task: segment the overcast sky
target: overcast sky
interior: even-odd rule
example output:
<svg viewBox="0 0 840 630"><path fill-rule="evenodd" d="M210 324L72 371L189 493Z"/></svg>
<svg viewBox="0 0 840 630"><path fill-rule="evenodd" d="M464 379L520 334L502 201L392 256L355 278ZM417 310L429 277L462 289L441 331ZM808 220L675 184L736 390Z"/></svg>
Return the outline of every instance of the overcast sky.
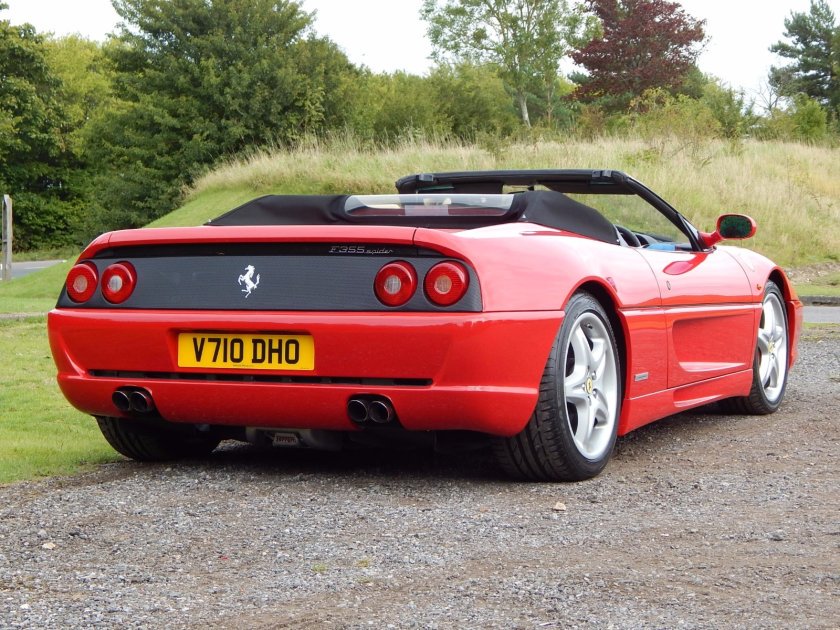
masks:
<svg viewBox="0 0 840 630"><path fill-rule="evenodd" d="M364 64L376 72L402 70L417 74L426 74L431 64L429 60L430 47L418 12L423 0L302 0L305 9L317 11L316 32L328 36L340 46L355 64ZM784 63L769 52L767 48L782 37L785 18L793 11L807 11L811 0L682 0L681 4L690 15L706 21L707 45L699 60L700 70L718 77L733 87L755 91L766 78L770 65ZM0 17L15 23L30 22L40 31L51 31L57 34L79 33L92 39L101 40L114 29L119 19L109 0L5 0L10 8L0 13ZM829 0L829 4L840 20L840 0Z"/></svg>

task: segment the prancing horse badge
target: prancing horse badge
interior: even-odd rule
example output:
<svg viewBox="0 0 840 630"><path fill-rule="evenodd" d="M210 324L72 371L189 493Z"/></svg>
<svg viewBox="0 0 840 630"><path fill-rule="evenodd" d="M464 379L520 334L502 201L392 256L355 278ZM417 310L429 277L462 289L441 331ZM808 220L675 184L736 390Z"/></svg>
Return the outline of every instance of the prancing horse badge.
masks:
<svg viewBox="0 0 840 630"><path fill-rule="evenodd" d="M245 298L249 297L252 292L257 288L260 282L260 275L256 273L256 280L254 280L255 268L253 265L247 265L245 273L238 276L238 284L241 286L244 282L245 287L242 292L246 293Z"/></svg>

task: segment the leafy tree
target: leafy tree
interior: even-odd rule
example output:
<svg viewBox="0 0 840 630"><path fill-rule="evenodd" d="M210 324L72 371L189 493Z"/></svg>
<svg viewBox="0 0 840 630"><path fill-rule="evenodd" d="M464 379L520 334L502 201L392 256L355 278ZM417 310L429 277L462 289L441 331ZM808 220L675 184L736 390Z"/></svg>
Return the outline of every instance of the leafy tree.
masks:
<svg viewBox="0 0 840 630"><path fill-rule="evenodd" d="M83 150L82 143L83 129L100 109L107 108L112 98L111 91L112 75L101 44L76 35L69 35L61 37L49 37L44 40L44 49L46 61L51 71L62 82L57 94L63 105L68 124L71 130L71 150L80 155Z"/></svg>
<svg viewBox="0 0 840 630"><path fill-rule="evenodd" d="M689 147L694 151L705 141L721 135L722 129L712 110L702 101L681 94L675 96L662 88L651 88L632 101L630 117L633 128L638 135L647 140L672 137L678 139L684 146Z"/></svg>
<svg viewBox="0 0 840 630"><path fill-rule="evenodd" d="M806 142L817 142L825 139L829 130L827 111L815 100L802 93L793 97L790 107L783 109L775 109L769 112L769 116L761 119L758 128L758 136L766 139L790 140Z"/></svg>
<svg viewBox="0 0 840 630"><path fill-rule="evenodd" d="M572 59L588 71L588 75L576 93L576 97L586 101L598 101L612 110L624 110L633 98L641 96L649 88L663 88L677 92L692 70L704 38L704 21L699 21L686 14L678 3L665 0L587 0L587 5L601 21L603 34L571 54Z"/></svg>
<svg viewBox="0 0 840 630"><path fill-rule="evenodd" d="M60 101L61 81L51 72L46 59L43 39L30 24L14 26L7 20L0 20L0 192L12 194L15 204L15 248L25 249L69 242L74 233L81 204L68 181L76 165L68 144L69 123ZM8 8L5 3L0 2L0 11Z"/></svg>
<svg viewBox="0 0 840 630"><path fill-rule="evenodd" d="M735 139L743 137L758 120L753 111L753 102L747 102L744 91L736 91L715 81L710 81L705 85L700 102L708 108L719 126L720 135L729 139Z"/></svg>
<svg viewBox="0 0 840 630"><path fill-rule="evenodd" d="M355 70L332 42L306 34L313 17L301 9L299 3L288 0L179 0L173 3L156 0L112 0L125 25L105 52L115 71L114 94L118 101L91 124L88 135L88 154L109 167L100 177L101 203L112 213L104 219L124 225L138 225L173 208L183 187L196 172L222 158L252 146L289 142L303 135L321 132L332 124L341 124L341 99L349 84L342 77Z"/></svg>
<svg viewBox="0 0 840 630"><path fill-rule="evenodd" d="M113 106L112 84L113 78L102 44L74 35L59 37L47 37L44 42L47 62L51 70L62 82L57 94L68 123L67 148L73 155L74 167L67 176L66 184L79 199L79 204L82 209L78 218L75 240L80 244L85 242L108 227L101 222L102 212L96 201L98 188L96 173L103 171L101 162L91 159L87 151L87 140L91 132L91 124Z"/></svg>
<svg viewBox="0 0 840 630"><path fill-rule="evenodd" d="M510 100L503 83L492 66L463 63L455 65L441 65L434 70L427 80L450 133L463 140L472 141L481 136L498 137L512 134L518 126L517 113Z"/></svg>
<svg viewBox="0 0 840 630"><path fill-rule="evenodd" d="M420 14L428 24L428 33L434 49L433 58L440 62L456 62L489 63L497 66L501 78L514 94L524 125L531 126L528 104L528 92L541 87L549 101L552 97L560 61L568 52L571 43L576 43L589 32L591 24L580 11L570 9L567 0L425 0Z"/></svg>
<svg viewBox="0 0 840 630"><path fill-rule="evenodd" d="M784 20L786 41L780 41L770 47L770 51L793 61L791 65L770 68L769 84L782 95L790 97L799 93L806 94L834 112L835 117L840 117L840 26L835 24L835 16L826 0L811 0L809 13L793 13Z"/></svg>
<svg viewBox="0 0 840 630"><path fill-rule="evenodd" d="M451 137L471 141L482 135L495 136L511 134L519 127L518 119L507 92L494 67L466 63L455 65L441 65L435 68L427 78L402 72L374 74L365 69L354 81L354 91L346 98L347 126L357 138L375 145L389 145L406 138L428 137L445 138Z"/></svg>
<svg viewBox="0 0 840 630"><path fill-rule="evenodd" d="M435 87L428 78L401 72L390 74L386 73L378 74L367 73L358 84L358 94L353 105L357 112L353 131L365 138L388 144L400 139L433 134L446 134L450 128L438 100Z"/></svg>

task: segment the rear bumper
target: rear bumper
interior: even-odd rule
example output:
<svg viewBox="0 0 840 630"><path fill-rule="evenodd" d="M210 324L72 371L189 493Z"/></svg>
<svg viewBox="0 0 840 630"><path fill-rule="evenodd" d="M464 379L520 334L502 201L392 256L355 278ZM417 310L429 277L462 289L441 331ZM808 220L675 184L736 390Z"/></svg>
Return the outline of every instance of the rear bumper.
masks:
<svg viewBox="0 0 840 630"><path fill-rule="evenodd" d="M93 415L122 416L110 398L116 388L135 385L150 390L160 415L168 421L243 426L356 430L346 411L348 399L361 394L385 396L391 400L401 424L408 430L472 430L499 435L512 435L522 430L536 405L540 380L550 348L562 320L563 312L469 313L361 313L137 311L97 309L54 309L49 315L49 336L62 392L76 408ZM202 332L311 334L315 343L315 370L309 372L234 370L209 370L178 368L177 337L180 332Z"/></svg>

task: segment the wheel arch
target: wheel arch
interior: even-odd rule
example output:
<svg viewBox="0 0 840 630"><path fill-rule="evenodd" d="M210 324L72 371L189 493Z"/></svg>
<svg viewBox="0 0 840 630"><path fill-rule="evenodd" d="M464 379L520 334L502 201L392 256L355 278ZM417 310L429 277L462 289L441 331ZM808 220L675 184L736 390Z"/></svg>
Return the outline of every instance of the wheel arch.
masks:
<svg viewBox="0 0 840 630"><path fill-rule="evenodd" d="M782 293L788 326L788 368L791 368L795 362L797 357L797 346L799 331L797 327L797 313L795 304L798 302L798 297L789 280L784 272L780 268L776 267L770 273L767 280L774 282L779 288Z"/></svg>
<svg viewBox="0 0 840 630"><path fill-rule="evenodd" d="M784 273L780 269L776 268L769 273L768 281L772 281L779 287L782 292L784 299L788 301L792 299L793 293L792 289L788 280Z"/></svg>

